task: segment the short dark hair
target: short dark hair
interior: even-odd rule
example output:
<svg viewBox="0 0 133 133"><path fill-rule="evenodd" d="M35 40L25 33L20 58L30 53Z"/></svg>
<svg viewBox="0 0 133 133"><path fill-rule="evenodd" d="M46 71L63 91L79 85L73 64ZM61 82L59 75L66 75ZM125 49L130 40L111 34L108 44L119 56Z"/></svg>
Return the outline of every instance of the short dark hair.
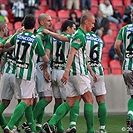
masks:
<svg viewBox="0 0 133 133"><path fill-rule="evenodd" d="M73 28L73 24L75 24L73 21L69 20L65 20L62 24L61 28L61 32L62 32L66 31L68 26L71 28L72 26Z"/></svg>
<svg viewBox="0 0 133 133"><path fill-rule="evenodd" d="M33 29L35 26L36 20L34 15L30 14L26 15L23 21L24 28L27 29Z"/></svg>

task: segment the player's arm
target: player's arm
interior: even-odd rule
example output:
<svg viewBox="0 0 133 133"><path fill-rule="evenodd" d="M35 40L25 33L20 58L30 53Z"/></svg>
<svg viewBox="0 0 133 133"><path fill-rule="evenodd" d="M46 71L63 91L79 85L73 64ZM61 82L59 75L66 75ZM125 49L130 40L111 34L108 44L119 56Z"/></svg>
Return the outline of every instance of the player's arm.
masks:
<svg viewBox="0 0 133 133"><path fill-rule="evenodd" d="M122 41L120 40L116 40L115 45L114 43L114 48L116 52L120 59L121 63L123 62L123 54L122 54L120 46L122 45Z"/></svg>
<svg viewBox="0 0 133 133"><path fill-rule="evenodd" d="M61 41L69 42L70 41L68 37L64 36L61 36L60 34L50 31L46 29L43 29L42 33L51 35L52 37Z"/></svg>
<svg viewBox="0 0 133 133"><path fill-rule="evenodd" d="M67 64L66 62L66 67L65 71L61 80L65 85L66 83L67 82L70 70L74 57L77 52L77 51L78 50L73 47L71 47L68 57Z"/></svg>
<svg viewBox="0 0 133 133"><path fill-rule="evenodd" d="M87 64L87 68L94 80L94 82L98 82L96 81L98 80L96 75L91 68L89 64Z"/></svg>
<svg viewBox="0 0 133 133"><path fill-rule="evenodd" d="M4 47L2 51L3 52L7 52L12 50L16 47L15 46L11 46L7 48Z"/></svg>

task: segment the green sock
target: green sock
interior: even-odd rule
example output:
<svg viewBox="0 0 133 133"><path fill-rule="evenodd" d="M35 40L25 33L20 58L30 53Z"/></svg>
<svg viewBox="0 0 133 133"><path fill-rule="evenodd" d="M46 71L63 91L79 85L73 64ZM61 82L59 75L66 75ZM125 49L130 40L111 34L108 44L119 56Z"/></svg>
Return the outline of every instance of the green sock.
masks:
<svg viewBox="0 0 133 133"><path fill-rule="evenodd" d="M37 120L36 125L36 129L38 132L42 130L42 124L44 116L44 111L40 113L40 115L35 119Z"/></svg>
<svg viewBox="0 0 133 133"><path fill-rule="evenodd" d="M94 133L94 126L93 128L94 121L94 117L93 108L93 104L91 104L85 103L84 106L84 115L86 120L87 128L87 132L90 133Z"/></svg>
<svg viewBox="0 0 133 133"><path fill-rule="evenodd" d="M130 116L133 121L133 98L130 98L128 102L128 116Z"/></svg>
<svg viewBox="0 0 133 133"><path fill-rule="evenodd" d="M19 127L19 124L23 117L23 115L22 115L15 124L16 127Z"/></svg>
<svg viewBox="0 0 133 133"><path fill-rule="evenodd" d="M5 104L1 103L0 104L0 125L2 128L3 129L6 127L7 123L5 118L2 113L3 113L3 112L6 108Z"/></svg>
<svg viewBox="0 0 133 133"><path fill-rule="evenodd" d="M25 111L25 116L27 120L27 122L29 125L32 132L36 132L34 121L32 107L32 105L31 105L27 107Z"/></svg>
<svg viewBox="0 0 133 133"><path fill-rule="evenodd" d="M57 129L57 131L64 131L64 129L62 125L62 120L60 119L57 123L56 125ZM54 107L54 114L56 110L59 106L58 104L57 104L55 104Z"/></svg>
<svg viewBox="0 0 133 133"><path fill-rule="evenodd" d="M72 108L71 107L70 114L70 128L71 128L75 126L76 126L77 119L79 115L79 109L80 109L79 105L79 101L77 100Z"/></svg>
<svg viewBox="0 0 133 133"><path fill-rule="evenodd" d="M56 110L56 111L52 117L49 122L50 125L52 126L56 125L59 120L70 110L70 105L66 102L62 103Z"/></svg>
<svg viewBox="0 0 133 133"><path fill-rule="evenodd" d="M16 107L12 115L8 124L7 125L10 129L11 130L12 130L15 124L24 113L25 110L27 106L25 102L20 102Z"/></svg>
<svg viewBox="0 0 133 133"><path fill-rule="evenodd" d="M44 109L48 104L48 103L43 97L35 106L34 110L33 111L34 119L36 119L40 114L40 113L44 111Z"/></svg>
<svg viewBox="0 0 133 133"><path fill-rule="evenodd" d="M105 126L106 124L107 115L106 104L104 103L99 103L98 106L98 115L100 126L103 126L101 127ZM105 128L106 127L104 127L104 128Z"/></svg>

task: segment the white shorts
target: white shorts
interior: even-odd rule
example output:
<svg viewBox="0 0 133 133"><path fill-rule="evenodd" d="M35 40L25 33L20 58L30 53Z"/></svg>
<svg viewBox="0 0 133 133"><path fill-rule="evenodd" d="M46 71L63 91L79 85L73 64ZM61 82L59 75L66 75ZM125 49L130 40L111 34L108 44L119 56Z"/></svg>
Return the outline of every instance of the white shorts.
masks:
<svg viewBox="0 0 133 133"><path fill-rule="evenodd" d="M55 98L63 98L61 99L66 100L66 85L63 85L62 87L61 83L61 79L63 74L64 74L64 70L53 69L52 72L52 80L51 78L52 82L53 94Z"/></svg>
<svg viewBox="0 0 133 133"><path fill-rule="evenodd" d="M104 95L106 94L105 82L104 81L104 76L97 75L97 77L98 81L96 82L94 82L93 77L89 74L91 81L91 85L92 91L95 96Z"/></svg>
<svg viewBox="0 0 133 133"><path fill-rule="evenodd" d="M51 82L49 82L49 83L45 80L43 71L40 69L40 65L44 62L38 62L37 64L36 79L36 89L39 96L39 97L48 96L52 96L52 91Z"/></svg>
<svg viewBox="0 0 133 133"><path fill-rule="evenodd" d="M20 99L21 98L20 95L19 91L15 88L15 74L12 74L4 73L1 79L1 87L2 91L1 96L2 99L11 100L13 98L13 94L16 99Z"/></svg>
<svg viewBox="0 0 133 133"><path fill-rule="evenodd" d="M66 85L66 96L69 97L77 96L82 95L87 92L90 91L88 92L92 92L91 86L90 83L90 79L89 75L78 75L74 76L69 76L69 79Z"/></svg>
<svg viewBox="0 0 133 133"><path fill-rule="evenodd" d="M15 78L16 83L15 86L19 91L21 98L21 99L30 98L35 98L35 80L29 80L31 81L22 79Z"/></svg>
<svg viewBox="0 0 133 133"><path fill-rule="evenodd" d="M133 95L133 70L123 70L123 76L125 84L126 84L127 92L128 95Z"/></svg>

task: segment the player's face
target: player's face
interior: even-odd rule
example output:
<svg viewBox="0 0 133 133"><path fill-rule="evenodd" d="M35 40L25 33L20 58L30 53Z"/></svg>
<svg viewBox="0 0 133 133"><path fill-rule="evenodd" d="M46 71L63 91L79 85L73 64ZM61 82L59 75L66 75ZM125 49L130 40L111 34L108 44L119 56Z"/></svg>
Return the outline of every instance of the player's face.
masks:
<svg viewBox="0 0 133 133"><path fill-rule="evenodd" d="M74 33L76 30L76 25L74 23L73 25L70 29L70 35L74 34Z"/></svg>
<svg viewBox="0 0 133 133"><path fill-rule="evenodd" d="M93 30L92 29L94 26L95 22L95 18L93 17L87 20L86 21L86 29L87 31L85 32L89 32Z"/></svg>
<svg viewBox="0 0 133 133"><path fill-rule="evenodd" d="M44 21L44 25L43 26L47 29L51 29L52 23L52 18L49 16L47 16Z"/></svg>

